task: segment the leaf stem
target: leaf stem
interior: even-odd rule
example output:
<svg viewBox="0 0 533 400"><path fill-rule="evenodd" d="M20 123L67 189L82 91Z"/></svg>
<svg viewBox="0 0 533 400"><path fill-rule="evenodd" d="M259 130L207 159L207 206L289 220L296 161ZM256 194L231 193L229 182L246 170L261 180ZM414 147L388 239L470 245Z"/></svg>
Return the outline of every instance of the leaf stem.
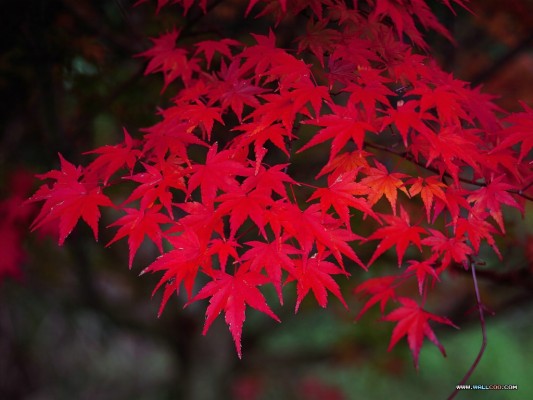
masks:
<svg viewBox="0 0 533 400"><path fill-rule="evenodd" d="M484 308L481 301L479 289L476 274L475 266L475 262L471 260L470 265L474 286L476 298L477 306L479 313L479 318L481 327L482 337L482 342L481 347L478 354L476 358L469 369L461 380L457 385L462 385L466 383L476 368L480 361L485 351L487 344L486 326L484 316ZM456 388L454 391L448 398L448 400L453 400L459 391L456 386Z"/></svg>

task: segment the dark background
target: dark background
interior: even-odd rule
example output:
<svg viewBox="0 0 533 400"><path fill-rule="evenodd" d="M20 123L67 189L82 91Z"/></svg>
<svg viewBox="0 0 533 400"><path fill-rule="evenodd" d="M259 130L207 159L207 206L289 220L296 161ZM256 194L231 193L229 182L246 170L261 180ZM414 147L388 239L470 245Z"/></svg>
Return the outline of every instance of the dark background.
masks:
<svg viewBox="0 0 533 400"><path fill-rule="evenodd" d="M244 37L255 21L240 21L246 2L236 0L220 1L206 18L194 7L185 21L170 7L156 18L152 4L131 8L128 0L30 0L22 2L3 2L0 20L0 217L0 399L199 399L376 399L445 397L468 369L482 342L476 313L464 314L474 303L471 278L459 275L444 283L436 301L462 329L436 331L449 356L446 360L429 344L422 350L420 371L416 373L405 341L391 352L386 352L392 325L375 321L380 315L371 313L356 324L352 321L362 304L345 288L352 312L346 313L334 299L326 311L309 301L295 317L291 305L275 310L284 322L279 325L252 311L248 312L243 334L244 360L237 360L231 338L221 318L214 323L207 336L201 336L204 310L200 307L182 308L183 300L172 302L158 320L159 294L150 297L158 276L136 276L158 253L149 245L141 247L131 272L127 268L127 249L125 240L105 249L114 232L102 229L111 220L104 214L101 223L100 243L94 243L90 230L81 222L62 248L51 235L28 232L33 208L15 208L38 187L31 175L57 167L59 151L75 165L89 160L82 152L122 141L122 126L134 133L156 121L155 108L169 97L160 96L161 76L143 77L143 61L132 56L150 47L147 37L184 23L191 38L217 28L236 38ZM520 110L518 98L533 107L533 2L524 0L480 0L471 2L476 18L460 9L456 18L444 7L434 8L457 40L457 47L430 34L431 49L443 68L502 97L496 102L508 110ZM533 346L531 265L533 244L531 204L527 221L517 213L509 213L508 235L500 241L505 259L501 263L488 251L484 255L490 270L480 277L483 300L497 313L488 320L489 348L470 383L519 385L519 392L462 392L458 398L509 399L533 398L530 370ZM294 26L280 26L279 36L289 42Z"/></svg>

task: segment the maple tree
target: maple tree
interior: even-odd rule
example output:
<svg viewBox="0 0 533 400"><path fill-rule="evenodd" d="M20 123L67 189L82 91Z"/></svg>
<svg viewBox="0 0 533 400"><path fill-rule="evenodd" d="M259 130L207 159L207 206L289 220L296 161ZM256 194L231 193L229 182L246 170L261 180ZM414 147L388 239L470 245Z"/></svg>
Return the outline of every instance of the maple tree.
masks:
<svg viewBox="0 0 533 400"><path fill-rule="evenodd" d="M531 162L533 109L524 104L521 112L508 115L493 103L493 97L443 71L429 55L423 33L432 30L452 40L424 0L310 1L250 0L243 16L267 21L265 32L254 32L245 40L214 36L201 40L187 36L186 26L178 26L151 39L152 47L136 55L147 61L145 74L163 74L162 92L171 99L158 111L159 121L136 135L125 130L121 144L102 146L86 154L91 159L84 166L72 164L60 154L60 168L38 176L46 181L27 202L43 202L32 230L57 225L60 245L64 243L81 218L91 229L97 240L102 209L112 209L117 218L107 226L117 231L107 246L127 237L130 269L143 240L150 239L162 255L141 271L161 276L154 293L162 291L161 313L172 297L184 287L188 300L185 306L207 300L204 335L218 315L223 313L239 357L247 307L251 307L280 322L262 288L271 285L282 306L288 290L296 293L296 313L305 297L313 296L322 308L328 305L328 292L348 308L342 287L354 270L383 269L379 277L354 283L354 293L369 297L356 318L378 303L384 321L395 322L389 349L406 336L416 367L425 336L445 353L429 323L456 326L448 318L429 311L426 301L452 267L475 271L481 246L488 245L501 258L494 236L506 234L502 207L524 211L524 203L533 199ZM218 2L183 0L157 0L156 13L168 6L183 16L184 25L193 9L208 13ZM279 47L275 28L290 18L306 18L306 30L288 47ZM316 178L297 179L290 168L297 159L316 170ZM396 252L398 268L392 273L377 265L380 258L392 249ZM468 7L467 0L442 0L447 8ZM359 247L374 245L370 260L359 256ZM117 186L130 191L125 197L112 197ZM415 283L418 293L405 294L405 288ZM147 7L148 0L139 0L136 6Z"/></svg>

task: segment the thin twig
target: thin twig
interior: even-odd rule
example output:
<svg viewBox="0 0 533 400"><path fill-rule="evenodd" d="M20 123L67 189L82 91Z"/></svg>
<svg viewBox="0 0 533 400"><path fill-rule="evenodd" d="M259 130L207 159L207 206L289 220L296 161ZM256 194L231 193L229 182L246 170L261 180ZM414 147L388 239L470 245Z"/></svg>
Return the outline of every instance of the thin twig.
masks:
<svg viewBox="0 0 533 400"><path fill-rule="evenodd" d="M475 262L471 261L470 265L471 269L475 292L478 311L479 311L479 318L481 327L482 337L482 342L481 347L478 354L476 358L469 369L461 380L452 394L448 398L448 400L453 400L459 391L458 386L466 383L476 368L480 361L485 351L487 344L486 326L484 316L484 307L481 301L479 289L477 281L475 266Z"/></svg>

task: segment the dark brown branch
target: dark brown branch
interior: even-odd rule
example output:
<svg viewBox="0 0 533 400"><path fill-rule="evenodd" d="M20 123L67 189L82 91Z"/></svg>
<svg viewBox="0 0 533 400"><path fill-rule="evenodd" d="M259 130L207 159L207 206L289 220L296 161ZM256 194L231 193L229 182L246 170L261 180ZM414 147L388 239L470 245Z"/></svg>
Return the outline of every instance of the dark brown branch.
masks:
<svg viewBox="0 0 533 400"><path fill-rule="evenodd" d="M461 380L457 385L462 385L466 383L472 374L475 370L481 359L485 351L487 344L486 326L484 316L484 307L481 301L479 289L476 274L475 266L475 262L471 261L470 265L474 286L476 298L477 307L479 312L479 318L481 326L482 338L482 342L481 347L478 354L476 358L469 369ZM448 398L448 400L453 400L460 391L456 388L452 394Z"/></svg>

